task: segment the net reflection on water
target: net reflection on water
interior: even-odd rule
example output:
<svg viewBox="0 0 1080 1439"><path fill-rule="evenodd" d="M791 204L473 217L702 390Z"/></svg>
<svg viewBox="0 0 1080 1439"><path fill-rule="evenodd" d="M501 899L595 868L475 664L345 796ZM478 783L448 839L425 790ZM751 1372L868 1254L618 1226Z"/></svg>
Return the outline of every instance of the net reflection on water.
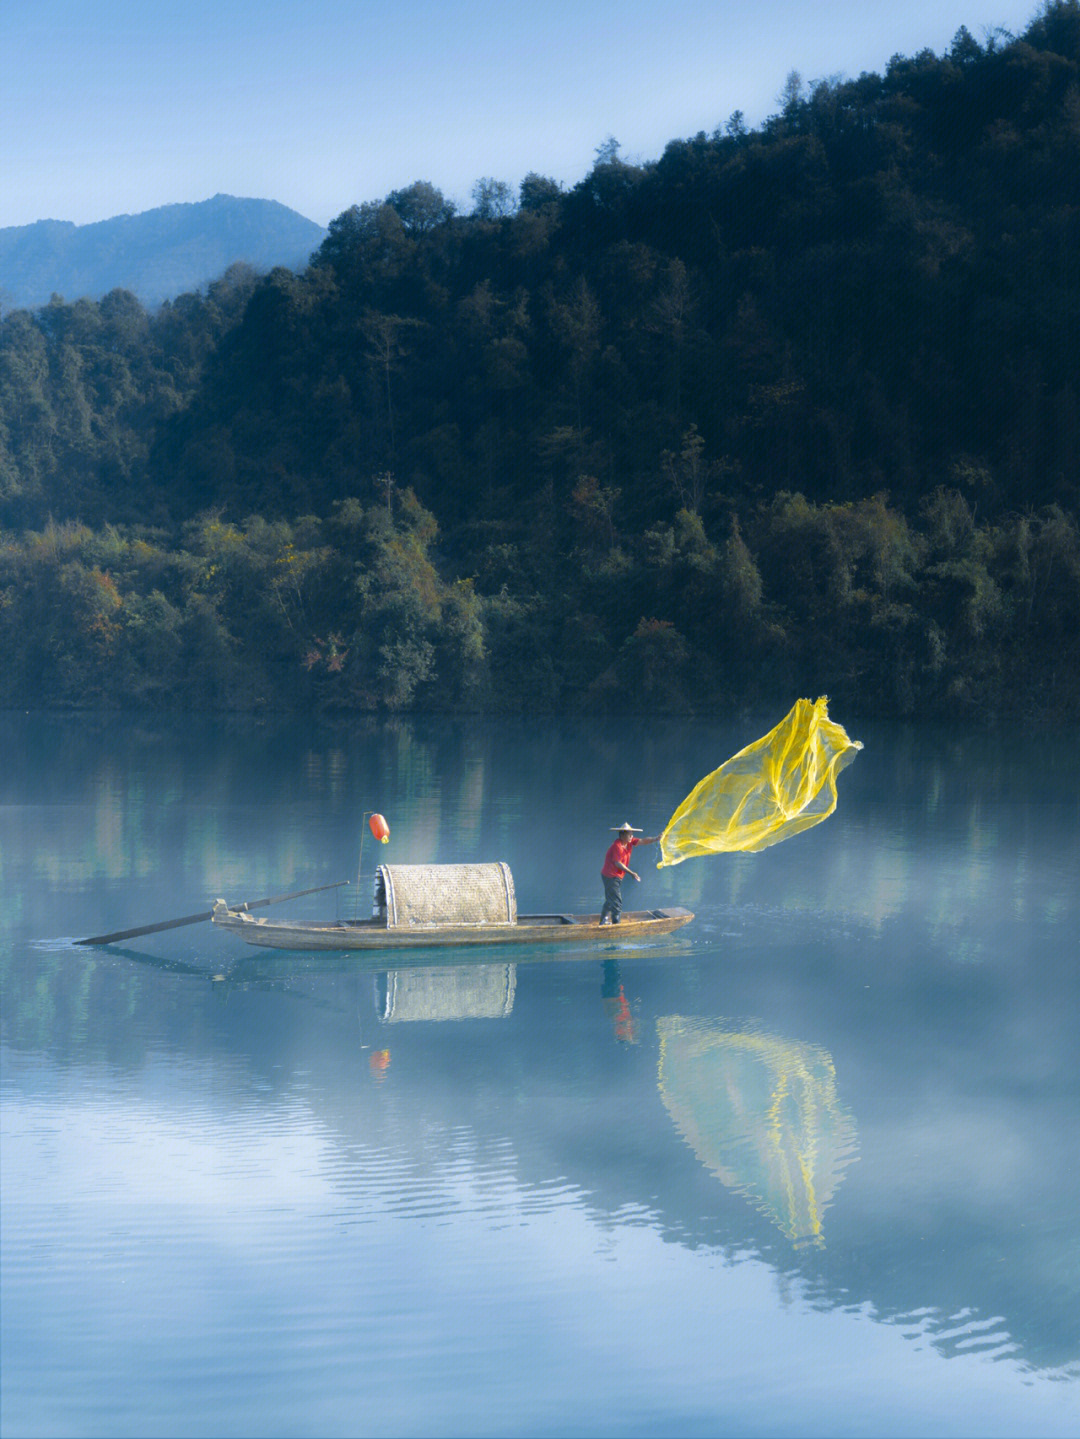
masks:
<svg viewBox="0 0 1080 1439"><path fill-rule="evenodd" d="M822 1218L848 1166L857 1157L855 1122L838 1101L834 1063L825 1050L746 1027L734 1028L724 1022L668 1016L657 1019L660 1050L658 1084L661 1097L679 1132L703 1164L727 1187L747 1197L796 1245L824 1245Z"/></svg>

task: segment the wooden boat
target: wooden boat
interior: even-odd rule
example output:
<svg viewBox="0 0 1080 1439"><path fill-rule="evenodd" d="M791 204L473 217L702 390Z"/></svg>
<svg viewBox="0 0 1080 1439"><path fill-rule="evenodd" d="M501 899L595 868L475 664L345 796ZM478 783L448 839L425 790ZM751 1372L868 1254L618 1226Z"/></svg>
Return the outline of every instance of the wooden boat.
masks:
<svg viewBox="0 0 1080 1439"><path fill-rule="evenodd" d="M599 914L518 914L512 876L508 866L501 862L481 865L379 866L376 873L374 911L369 918L329 921L273 920L230 908L222 898L212 908L212 923L255 946L293 951L388 950L428 947L536 944L557 945L601 940L622 942L671 933L693 920L693 913L681 907L624 912L617 926L601 925Z"/></svg>
<svg viewBox="0 0 1080 1439"><path fill-rule="evenodd" d="M551 914L521 915L511 926L449 925L391 929L378 918L330 921L281 921L230 911L222 899L215 908L211 922L255 946L295 951L370 950L441 946L579 943L590 940L623 941L670 933L689 923L695 916L688 910L680 907L624 912L619 925L600 925L598 914Z"/></svg>

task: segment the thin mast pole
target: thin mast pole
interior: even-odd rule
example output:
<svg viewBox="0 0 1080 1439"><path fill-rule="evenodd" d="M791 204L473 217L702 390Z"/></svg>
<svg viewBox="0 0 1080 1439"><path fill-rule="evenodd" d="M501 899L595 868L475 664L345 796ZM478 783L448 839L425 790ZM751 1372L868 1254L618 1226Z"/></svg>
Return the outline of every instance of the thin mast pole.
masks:
<svg viewBox="0 0 1080 1439"><path fill-rule="evenodd" d="M373 812L368 811L363 813L359 851L356 887L356 898L354 906L354 922L357 922L360 899L360 880L362 864L362 857L364 838L364 831L367 820Z"/></svg>

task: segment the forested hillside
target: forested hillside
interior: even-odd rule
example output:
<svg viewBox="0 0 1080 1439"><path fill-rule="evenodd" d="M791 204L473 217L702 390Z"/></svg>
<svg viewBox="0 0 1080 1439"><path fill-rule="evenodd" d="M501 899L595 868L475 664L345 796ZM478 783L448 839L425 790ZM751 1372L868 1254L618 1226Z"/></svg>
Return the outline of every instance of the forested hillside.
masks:
<svg viewBox="0 0 1080 1439"><path fill-rule="evenodd" d="M150 317L128 294L4 317L0 369L0 703L122 703L400 708L714 710L828 691L845 712L1074 716L1080 713L1080 3L1057 0L1018 39L957 36L949 54L896 57L883 74L805 87L792 75L780 113L754 132L735 114L715 132L672 143L654 164L626 165L611 141L572 191L530 174L517 194L482 180L466 217L423 181L342 214L305 274L235 275Z"/></svg>

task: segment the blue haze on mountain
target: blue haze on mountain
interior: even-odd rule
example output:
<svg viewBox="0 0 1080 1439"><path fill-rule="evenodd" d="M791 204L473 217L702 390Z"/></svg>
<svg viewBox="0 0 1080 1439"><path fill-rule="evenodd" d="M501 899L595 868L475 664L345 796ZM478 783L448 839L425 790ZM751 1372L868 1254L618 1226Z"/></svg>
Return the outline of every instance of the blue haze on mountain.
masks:
<svg viewBox="0 0 1080 1439"><path fill-rule="evenodd" d="M48 302L55 292L69 301L84 297L96 299L119 287L132 291L147 307L195 289L219 277L232 264L242 261L263 272L277 266L302 267L327 233L321 227L276 201L218 195L200 203L176 204L80 226L65 221L43 220L30 225L0 229L0 299L5 307L35 308Z"/></svg>

